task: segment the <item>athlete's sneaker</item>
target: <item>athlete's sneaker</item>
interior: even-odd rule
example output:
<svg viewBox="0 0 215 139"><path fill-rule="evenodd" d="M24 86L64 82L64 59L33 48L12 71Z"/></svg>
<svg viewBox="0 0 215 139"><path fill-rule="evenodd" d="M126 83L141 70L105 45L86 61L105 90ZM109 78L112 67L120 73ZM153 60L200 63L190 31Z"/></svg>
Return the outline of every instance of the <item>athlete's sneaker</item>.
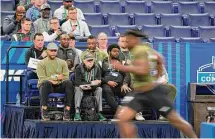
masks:
<svg viewBox="0 0 215 139"><path fill-rule="evenodd" d="M46 121L50 120L50 116L48 112L48 109L42 109L41 107L41 116L42 120Z"/></svg>
<svg viewBox="0 0 215 139"><path fill-rule="evenodd" d="M74 121L81 121L82 120L80 114L81 113L75 113L74 117Z"/></svg>
<svg viewBox="0 0 215 139"><path fill-rule="evenodd" d="M98 115L99 117L99 121L106 121L107 120L99 111Z"/></svg>
<svg viewBox="0 0 215 139"><path fill-rule="evenodd" d="M142 116L142 112L140 112L136 114L135 119L138 121L144 121L146 119Z"/></svg>
<svg viewBox="0 0 215 139"><path fill-rule="evenodd" d="M64 109L63 120L69 121L70 119L70 110L67 110L65 107Z"/></svg>

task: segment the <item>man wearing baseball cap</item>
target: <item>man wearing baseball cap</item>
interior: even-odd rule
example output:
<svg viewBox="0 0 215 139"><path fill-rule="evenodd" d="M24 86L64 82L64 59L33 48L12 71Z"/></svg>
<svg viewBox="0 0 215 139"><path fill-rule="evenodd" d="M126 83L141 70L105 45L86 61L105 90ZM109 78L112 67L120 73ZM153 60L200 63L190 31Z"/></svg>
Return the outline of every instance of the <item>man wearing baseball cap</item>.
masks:
<svg viewBox="0 0 215 139"><path fill-rule="evenodd" d="M73 84L69 79L69 71L66 62L56 57L58 48L56 44L54 43L49 43L47 46L47 57L41 61L37 64L37 74L39 79L38 82L38 87L40 91L40 96L41 114L42 120L50 120L50 117L48 112L47 103L49 93L56 92L62 93L66 93L65 100L64 116L63 117L64 120L70 120L70 111L71 105L73 98Z"/></svg>
<svg viewBox="0 0 215 139"><path fill-rule="evenodd" d="M57 17L60 21L61 26L66 20L67 22L68 10L70 7L74 7L73 4L73 0L63 0L63 4L60 8L56 9L54 13L54 17ZM85 20L83 13L81 10L82 9L76 8L77 10L77 15L78 19L83 20Z"/></svg>
<svg viewBox="0 0 215 139"><path fill-rule="evenodd" d="M86 53L83 57L83 63L76 67L75 74L75 112L74 121L78 121L82 120L81 117L80 112L80 108L81 102L83 95L87 93L92 92L95 97L97 101L98 108L97 112L98 111L99 120L102 121L106 120L106 119L102 114L102 88L100 87L101 85L101 71L100 66L95 63L95 59L94 55L90 53ZM84 85L87 85L87 87L83 88Z"/></svg>
<svg viewBox="0 0 215 139"><path fill-rule="evenodd" d="M33 24L34 24L35 31L36 33L40 33L47 32L50 28L49 22L50 16L50 14L51 8L49 4L46 3L42 5L40 10L42 15L41 14L41 18L37 19Z"/></svg>

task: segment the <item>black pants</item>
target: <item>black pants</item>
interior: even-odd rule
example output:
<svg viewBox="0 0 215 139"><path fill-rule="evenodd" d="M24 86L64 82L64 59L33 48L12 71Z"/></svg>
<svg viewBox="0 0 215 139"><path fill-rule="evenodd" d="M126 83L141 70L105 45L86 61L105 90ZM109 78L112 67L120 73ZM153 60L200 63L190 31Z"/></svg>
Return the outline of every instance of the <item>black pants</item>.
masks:
<svg viewBox="0 0 215 139"><path fill-rule="evenodd" d="M74 91L73 84L70 80L66 80L61 83L62 84L57 85L53 85L50 81L45 81L41 84L40 89L40 102L41 106L47 106L48 95L51 93L55 92L60 93L66 93L65 100L65 105L67 106L71 106L71 105L73 98Z"/></svg>
<svg viewBox="0 0 215 139"><path fill-rule="evenodd" d="M122 97L126 94L122 92L121 94L121 85L119 85L115 87L114 88L106 84L105 84L102 86L104 97L108 105L109 105L115 112L118 106L118 103L115 96L118 95L116 96Z"/></svg>

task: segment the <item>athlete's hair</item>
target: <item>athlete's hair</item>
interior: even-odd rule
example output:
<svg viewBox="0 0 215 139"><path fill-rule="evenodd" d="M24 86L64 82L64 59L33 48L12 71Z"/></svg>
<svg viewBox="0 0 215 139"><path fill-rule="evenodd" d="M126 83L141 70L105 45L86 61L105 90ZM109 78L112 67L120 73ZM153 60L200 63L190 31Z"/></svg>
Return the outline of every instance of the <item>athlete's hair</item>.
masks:
<svg viewBox="0 0 215 139"><path fill-rule="evenodd" d="M124 35L127 36L131 35L142 39L143 41L147 41L148 43L149 40L147 35L143 33L138 29L131 29L127 31L127 33L126 31Z"/></svg>
<svg viewBox="0 0 215 139"><path fill-rule="evenodd" d="M109 53L113 50L112 49L116 48L120 50L120 49L119 45L115 44L110 44L112 45L109 45L107 49L107 53Z"/></svg>

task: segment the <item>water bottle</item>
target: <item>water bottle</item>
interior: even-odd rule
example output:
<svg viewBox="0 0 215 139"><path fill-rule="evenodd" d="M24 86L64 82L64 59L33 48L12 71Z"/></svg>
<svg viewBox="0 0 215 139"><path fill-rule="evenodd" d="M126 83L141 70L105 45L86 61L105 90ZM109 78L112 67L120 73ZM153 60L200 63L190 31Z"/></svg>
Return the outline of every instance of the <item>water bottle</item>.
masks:
<svg viewBox="0 0 215 139"><path fill-rule="evenodd" d="M20 103L20 96L19 91L16 96L16 105L18 105L19 107Z"/></svg>

